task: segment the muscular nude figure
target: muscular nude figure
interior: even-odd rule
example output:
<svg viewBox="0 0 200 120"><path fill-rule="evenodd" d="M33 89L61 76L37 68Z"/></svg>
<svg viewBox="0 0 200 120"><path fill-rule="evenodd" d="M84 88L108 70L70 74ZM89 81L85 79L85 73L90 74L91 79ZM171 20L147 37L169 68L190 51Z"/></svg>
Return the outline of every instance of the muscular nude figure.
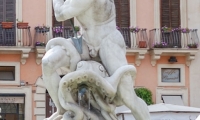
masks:
<svg viewBox="0 0 200 120"><path fill-rule="evenodd" d="M116 28L116 23L115 16L116 18L114 0L66 0L65 2L62 0L53 0L53 4L55 15L57 21L63 21L71 18L76 17L80 24L83 29L83 37L89 49L89 53L91 57L99 56L108 73L111 76L119 68L123 66L128 64L126 58L126 48L123 37L120 32ZM114 102L121 106L121 102L131 109L132 113L137 120L150 120L150 116L148 112L147 106L137 97L133 90L133 82L132 77L128 75L122 79L118 88L117 95L120 100ZM60 50L64 54L65 50ZM61 112L56 114L62 114ZM62 59L62 57L59 58Z"/></svg>

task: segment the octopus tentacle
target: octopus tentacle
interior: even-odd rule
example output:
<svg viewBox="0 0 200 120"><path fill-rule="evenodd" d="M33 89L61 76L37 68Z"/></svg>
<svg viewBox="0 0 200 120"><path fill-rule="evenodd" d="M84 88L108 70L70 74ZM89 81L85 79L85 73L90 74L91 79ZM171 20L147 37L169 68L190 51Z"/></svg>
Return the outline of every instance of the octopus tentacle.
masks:
<svg viewBox="0 0 200 120"><path fill-rule="evenodd" d="M121 67L117 70L116 71L111 77L104 78L92 71L88 70L81 71L77 71L70 73L66 75L62 78L60 83L59 86L60 86L59 89L63 89L59 91L62 93L63 92L66 94L64 91L69 91L67 90L75 89L77 88L77 84L85 84L90 87L92 88L95 87L100 88L108 98L114 98L117 90L117 87L123 75L130 74L131 76L135 76L136 72L136 70L134 66L129 65ZM70 101L73 99L68 99L72 97L69 97L65 95L65 99L66 98Z"/></svg>
<svg viewBox="0 0 200 120"><path fill-rule="evenodd" d="M85 117L84 113L80 107L80 105L78 108L78 106L72 95L72 93L76 92L78 87L82 85L86 85L88 88L92 90L92 93L96 102L98 106L97 107L102 106L99 108L103 109L101 110L105 115L106 119L110 118L111 119L115 119L115 117L113 114L113 110L111 110L111 106L109 106L109 104L114 98L116 94L118 85L120 81L124 75L130 75L135 78L136 71L135 67L130 65L125 65L127 66L122 66L121 68L117 69L115 73L110 77L103 78L103 77L92 71L88 70L82 70L73 72L66 75L61 79L59 86L59 98L60 102L64 109L69 110L74 112L77 120L83 120ZM102 95L105 95L108 100L108 102L104 102L103 98L102 100ZM111 115L108 114L111 113Z"/></svg>
<svg viewBox="0 0 200 120"><path fill-rule="evenodd" d="M67 61L64 62L69 62L69 65L70 71L75 71L77 63L81 60L81 56L80 55L76 49L73 44L73 42L72 42L68 39L67 39L60 37L56 37L58 38L54 38L50 40L49 40L46 46L46 51L50 50L51 49L56 46L61 46L63 50L64 50L66 51L66 55L70 57L71 59Z"/></svg>

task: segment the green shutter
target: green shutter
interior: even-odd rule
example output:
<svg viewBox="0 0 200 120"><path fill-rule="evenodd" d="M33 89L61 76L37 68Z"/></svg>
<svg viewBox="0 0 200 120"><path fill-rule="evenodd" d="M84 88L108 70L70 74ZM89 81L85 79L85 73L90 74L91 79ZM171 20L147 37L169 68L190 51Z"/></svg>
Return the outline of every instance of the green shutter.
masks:
<svg viewBox="0 0 200 120"><path fill-rule="evenodd" d="M180 0L161 0L161 27L165 26L174 28L179 27L180 23Z"/></svg>

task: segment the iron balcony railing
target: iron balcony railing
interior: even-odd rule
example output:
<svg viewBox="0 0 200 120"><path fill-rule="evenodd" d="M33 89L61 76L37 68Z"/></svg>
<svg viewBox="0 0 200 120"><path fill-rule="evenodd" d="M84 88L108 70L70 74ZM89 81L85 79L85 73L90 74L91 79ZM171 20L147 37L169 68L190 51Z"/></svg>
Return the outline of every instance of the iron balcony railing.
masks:
<svg viewBox="0 0 200 120"><path fill-rule="evenodd" d="M60 37L69 38L74 36L73 31L71 27L65 27L57 26L52 28L53 34L54 39L56 37Z"/></svg>
<svg viewBox="0 0 200 120"><path fill-rule="evenodd" d="M134 31L127 27L122 27L124 28L117 29L120 31L124 38L126 46L128 47L126 48L144 48L148 47L148 40L147 36L146 29L139 29L138 31ZM71 27L64 27L56 26L58 27L53 27L52 32L53 30L53 37L60 37L69 38L74 36L73 33L73 31ZM145 45L141 46L140 43L143 43L141 42L145 43Z"/></svg>
<svg viewBox="0 0 200 120"><path fill-rule="evenodd" d="M176 30L168 32L165 32L160 29L153 29L149 31L149 44L150 48L188 48L190 44L191 45L196 45L194 46L198 47L199 41L198 35L197 33L197 29L188 29L188 31Z"/></svg>
<svg viewBox="0 0 200 120"><path fill-rule="evenodd" d="M32 44L32 40L30 32L30 27L28 26L27 28L23 28L19 29L15 26L14 26L11 28L3 28L0 23L0 46L31 46Z"/></svg>
<svg viewBox="0 0 200 120"><path fill-rule="evenodd" d="M139 29L135 30L125 27L127 28L120 28L119 30L123 36L126 44L127 48L148 48L148 40L147 33L145 28L141 29L137 28Z"/></svg>
<svg viewBox="0 0 200 120"><path fill-rule="evenodd" d="M41 46L45 46L48 41L51 37L48 36L56 37L60 37L69 38L74 36L73 31L71 27L53 27L52 30L52 34L51 34L50 30L43 32L39 32L35 29L34 39L32 39L30 32L30 27L19 29L18 28L14 26L10 29L3 29L0 24L0 46ZM133 31L129 28L128 27L126 28L120 28L119 30L123 36L126 44L127 48L144 48L148 47L148 40L147 36L146 29L141 29L137 31ZM145 42L145 45L141 46L140 45L141 42ZM58 29L55 29L56 28Z"/></svg>
<svg viewBox="0 0 200 120"><path fill-rule="evenodd" d="M51 37L55 38L56 37L62 37L66 38L66 39L74 36L72 28L70 27L55 26L51 28L48 28L50 29L44 31L44 32L39 31L36 29L35 28L34 40L35 46L45 46L47 43L51 38ZM52 34L51 32L52 30Z"/></svg>
<svg viewBox="0 0 200 120"><path fill-rule="evenodd" d="M0 24L0 46L15 46L16 44L15 35L16 37L15 31L15 27L14 26L10 29L3 29Z"/></svg>

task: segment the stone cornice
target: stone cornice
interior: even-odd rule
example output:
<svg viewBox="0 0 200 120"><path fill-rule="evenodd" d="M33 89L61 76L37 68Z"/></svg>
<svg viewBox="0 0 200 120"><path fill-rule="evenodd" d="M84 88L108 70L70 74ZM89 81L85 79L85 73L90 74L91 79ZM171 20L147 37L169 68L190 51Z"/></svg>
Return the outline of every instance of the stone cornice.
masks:
<svg viewBox="0 0 200 120"><path fill-rule="evenodd" d="M38 65L41 64L41 60L43 57L46 51L45 52L45 47L43 46L36 46L36 62Z"/></svg>
<svg viewBox="0 0 200 120"><path fill-rule="evenodd" d="M126 49L126 54L129 55L135 55L135 64L136 66L140 66L141 62L141 60L145 58L145 54L147 53L148 49L149 48L139 48L137 49Z"/></svg>
<svg viewBox="0 0 200 120"><path fill-rule="evenodd" d="M21 54L21 63L24 64L26 63L26 59L29 57L29 53L30 53L32 48L30 47L18 47L14 46L10 47L11 46L7 47L1 46L0 49L0 54Z"/></svg>
<svg viewBox="0 0 200 120"><path fill-rule="evenodd" d="M195 59L195 55L198 51L199 50L195 48L193 49L174 48L155 48L151 50L150 49L151 59L151 63L153 67L154 65L155 67L157 60L159 60L161 56L186 56L186 65L189 66L190 66L191 61Z"/></svg>

